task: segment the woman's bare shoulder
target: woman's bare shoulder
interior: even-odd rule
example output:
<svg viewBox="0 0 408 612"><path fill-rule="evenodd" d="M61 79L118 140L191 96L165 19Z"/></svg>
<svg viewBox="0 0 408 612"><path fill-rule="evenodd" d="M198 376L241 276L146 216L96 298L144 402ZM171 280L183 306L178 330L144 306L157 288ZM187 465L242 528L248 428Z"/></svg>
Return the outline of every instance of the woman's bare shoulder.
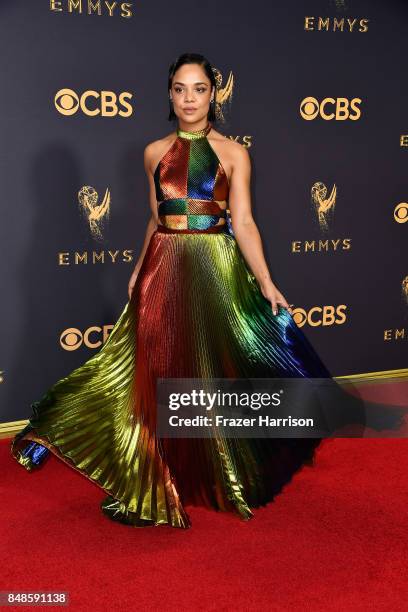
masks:
<svg viewBox="0 0 408 612"><path fill-rule="evenodd" d="M219 154L223 156L229 166L232 168L237 165L250 165L250 157L246 147L233 139L213 129L212 128L209 139L215 146L218 150Z"/></svg>
<svg viewBox="0 0 408 612"><path fill-rule="evenodd" d="M242 151L242 149L247 150L244 146L232 138L229 137L222 133L217 131L212 128L209 138L224 145L227 149L233 153Z"/></svg>
<svg viewBox="0 0 408 612"><path fill-rule="evenodd" d="M176 137L176 132L174 131L161 138L147 143L144 149L144 153L145 167L149 168L151 169L155 167L160 159L172 144Z"/></svg>

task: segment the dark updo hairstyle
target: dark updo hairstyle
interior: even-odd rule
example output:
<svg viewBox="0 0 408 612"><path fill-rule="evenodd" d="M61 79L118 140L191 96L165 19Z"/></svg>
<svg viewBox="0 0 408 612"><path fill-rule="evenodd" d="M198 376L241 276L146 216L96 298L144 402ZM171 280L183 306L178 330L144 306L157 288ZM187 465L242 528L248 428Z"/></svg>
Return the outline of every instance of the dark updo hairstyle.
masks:
<svg viewBox="0 0 408 612"><path fill-rule="evenodd" d="M177 58L171 65L169 69L168 84L168 93L172 86L172 80L175 73L183 64L196 64L201 65L214 88L214 99L210 104L209 111L207 115L208 120L212 122L216 122L215 101L217 88L217 84L213 70L210 63L203 55L195 53L184 53ZM169 121L173 120L177 118L174 112L173 103L169 97L169 106L170 110L168 118Z"/></svg>

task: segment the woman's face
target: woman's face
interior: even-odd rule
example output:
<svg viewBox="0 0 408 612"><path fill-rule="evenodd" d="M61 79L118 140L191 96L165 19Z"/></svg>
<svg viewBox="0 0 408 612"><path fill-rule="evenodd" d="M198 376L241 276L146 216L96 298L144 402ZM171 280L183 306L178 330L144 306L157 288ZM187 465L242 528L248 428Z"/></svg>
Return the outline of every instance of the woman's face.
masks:
<svg viewBox="0 0 408 612"><path fill-rule="evenodd" d="M169 93L173 100L173 105L176 116L184 122L189 123L194 123L198 122L208 115L209 108L212 91L211 83L205 72L201 66L197 64L184 64L175 72L172 82L172 87Z"/></svg>

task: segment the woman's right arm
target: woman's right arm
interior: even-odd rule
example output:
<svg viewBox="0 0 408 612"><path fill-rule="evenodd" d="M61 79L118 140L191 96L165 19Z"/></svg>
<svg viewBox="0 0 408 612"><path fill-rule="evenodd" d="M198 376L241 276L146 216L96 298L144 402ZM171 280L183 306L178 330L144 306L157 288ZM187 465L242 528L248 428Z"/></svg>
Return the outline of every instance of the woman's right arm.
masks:
<svg viewBox="0 0 408 612"><path fill-rule="evenodd" d="M152 235L157 228L158 221L158 217L156 195L152 166L152 159L157 158L155 143L151 143L144 149L144 166L148 178L149 188L149 201L151 212L151 216L148 223L144 240L143 247L129 281L128 288L128 295L130 300L136 280L142 264L149 243Z"/></svg>

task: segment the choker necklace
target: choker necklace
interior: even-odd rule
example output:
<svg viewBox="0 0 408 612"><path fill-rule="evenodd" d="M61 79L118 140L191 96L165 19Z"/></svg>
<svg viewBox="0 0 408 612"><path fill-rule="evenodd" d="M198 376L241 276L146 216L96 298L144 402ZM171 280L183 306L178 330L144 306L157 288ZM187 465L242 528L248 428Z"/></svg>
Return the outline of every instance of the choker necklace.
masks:
<svg viewBox="0 0 408 612"><path fill-rule="evenodd" d="M178 137L192 140L206 137L212 127L211 122L208 122L206 127L202 129L194 131L190 131L182 130L179 128L177 128L177 135Z"/></svg>

